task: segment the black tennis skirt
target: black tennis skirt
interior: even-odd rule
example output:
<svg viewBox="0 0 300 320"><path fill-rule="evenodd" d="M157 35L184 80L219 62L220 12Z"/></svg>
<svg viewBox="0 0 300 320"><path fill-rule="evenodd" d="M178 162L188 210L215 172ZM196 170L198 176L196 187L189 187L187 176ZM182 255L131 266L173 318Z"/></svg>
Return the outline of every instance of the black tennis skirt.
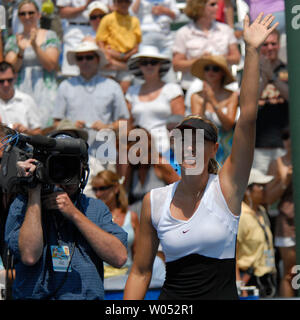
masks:
<svg viewBox="0 0 300 320"><path fill-rule="evenodd" d="M196 254L192 254L174 261L166 263L166 278L158 300L238 300L238 295L236 285L236 272L235 268L236 264L235 258L229 259L220 259L212 258Z"/></svg>

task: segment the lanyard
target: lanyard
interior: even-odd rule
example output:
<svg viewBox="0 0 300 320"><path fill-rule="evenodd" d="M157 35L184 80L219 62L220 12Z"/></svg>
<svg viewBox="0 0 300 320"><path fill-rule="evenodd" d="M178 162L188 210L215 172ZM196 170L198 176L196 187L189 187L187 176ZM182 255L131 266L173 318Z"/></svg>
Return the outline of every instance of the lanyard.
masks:
<svg viewBox="0 0 300 320"><path fill-rule="evenodd" d="M63 218L59 225L57 219L57 216L56 215L61 213L52 212L49 214L53 214L54 227L57 235L57 240L59 245L61 246L63 243L61 233L61 228L65 222Z"/></svg>
<svg viewBox="0 0 300 320"><path fill-rule="evenodd" d="M264 214L265 213L261 213L262 216L264 221L264 224L262 224L256 214L255 213L255 217L259 225L263 230L266 242L267 242L268 248L269 249L271 249L271 244L266 228L266 223L267 225L266 220Z"/></svg>

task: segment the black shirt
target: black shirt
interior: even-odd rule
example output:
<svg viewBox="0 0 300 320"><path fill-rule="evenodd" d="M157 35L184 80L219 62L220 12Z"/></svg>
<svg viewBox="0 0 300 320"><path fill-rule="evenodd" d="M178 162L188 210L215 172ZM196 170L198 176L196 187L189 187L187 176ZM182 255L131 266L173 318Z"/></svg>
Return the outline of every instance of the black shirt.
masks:
<svg viewBox="0 0 300 320"><path fill-rule="evenodd" d="M273 84L269 83L264 90L261 97L259 101L258 111L256 125L256 148L282 148L283 146L282 140L281 138L282 130L289 125L289 113L288 102L281 96L279 92ZM274 71L278 78L283 81L287 81L287 68L285 64L281 63Z"/></svg>

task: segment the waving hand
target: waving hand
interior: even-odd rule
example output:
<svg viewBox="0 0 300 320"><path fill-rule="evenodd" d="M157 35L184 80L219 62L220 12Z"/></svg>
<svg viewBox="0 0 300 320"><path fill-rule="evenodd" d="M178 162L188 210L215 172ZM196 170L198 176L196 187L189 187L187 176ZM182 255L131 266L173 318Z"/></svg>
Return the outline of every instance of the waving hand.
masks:
<svg viewBox="0 0 300 320"><path fill-rule="evenodd" d="M249 45L255 48L258 48L265 40L273 30L277 27L279 23L277 21L271 28L270 26L272 23L275 17L270 14L266 15L263 19L263 13L260 13L258 16L251 25L249 19L248 15L245 16L244 23L244 29L243 33L244 41Z"/></svg>

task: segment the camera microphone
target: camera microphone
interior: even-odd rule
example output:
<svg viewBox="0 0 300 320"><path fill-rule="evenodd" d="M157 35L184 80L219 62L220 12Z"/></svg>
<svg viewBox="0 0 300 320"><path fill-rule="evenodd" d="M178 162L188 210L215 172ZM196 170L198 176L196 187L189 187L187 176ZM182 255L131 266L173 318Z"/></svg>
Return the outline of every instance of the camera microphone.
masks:
<svg viewBox="0 0 300 320"><path fill-rule="evenodd" d="M62 152L68 154L85 154L87 151L87 145L85 141L81 139L76 139L71 137L62 139L57 139L40 135L26 136L28 135L19 134L19 139L21 142L25 142L35 147L48 150Z"/></svg>
<svg viewBox="0 0 300 320"><path fill-rule="evenodd" d="M53 138L51 138L40 135L26 136L28 135L19 134L19 140L22 142L26 142L36 147L44 148L48 149L49 148L51 149L55 147L56 145L56 140Z"/></svg>

